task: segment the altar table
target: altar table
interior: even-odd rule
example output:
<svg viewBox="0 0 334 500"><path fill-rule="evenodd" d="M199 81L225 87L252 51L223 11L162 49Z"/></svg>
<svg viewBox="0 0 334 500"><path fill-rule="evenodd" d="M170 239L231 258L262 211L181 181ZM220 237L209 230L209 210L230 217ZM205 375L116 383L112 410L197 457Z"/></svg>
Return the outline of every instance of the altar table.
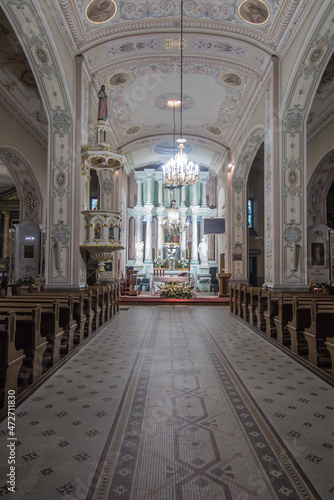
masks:
<svg viewBox="0 0 334 500"><path fill-rule="evenodd" d="M151 295L160 295L160 290L157 286L162 285L167 282L189 283L189 276L180 276L176 275L160 276L150 274L150 285ZM194 287L193 290L193 294L195 290L195 278L193 274L194 273L191 273L190 278L190 286Z"/></svg>

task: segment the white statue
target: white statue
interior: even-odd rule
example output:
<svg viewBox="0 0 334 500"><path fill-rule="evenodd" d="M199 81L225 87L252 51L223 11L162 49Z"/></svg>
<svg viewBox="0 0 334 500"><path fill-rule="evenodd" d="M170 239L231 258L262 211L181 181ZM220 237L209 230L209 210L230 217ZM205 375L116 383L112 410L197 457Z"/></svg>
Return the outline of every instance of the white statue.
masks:
<svg viewBox="0 0 334 500"><path fill-rule="evenodd" d="M198 251L201 265L206 264L208 264L208 246L205 235L204 237L203 235L201 242L198 247Z"/></svg>
<svg viewBox="0 0 334 500"><path fill-rule="evenodd" d="M135 265L142 265L143 263L143 254L144 242L142 241L137 241L135 245Z"/></svg>

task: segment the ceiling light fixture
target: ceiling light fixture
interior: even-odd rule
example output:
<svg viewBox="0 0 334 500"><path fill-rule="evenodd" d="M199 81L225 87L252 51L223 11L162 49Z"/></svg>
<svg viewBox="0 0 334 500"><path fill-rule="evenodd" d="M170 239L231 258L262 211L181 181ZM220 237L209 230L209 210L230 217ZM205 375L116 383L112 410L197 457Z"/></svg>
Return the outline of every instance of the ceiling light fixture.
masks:
<svg viewBox="0 0 334 500"><path fill-rule="evenodd" d="M182 223L182 221L179 216L179 211L175 209L175 203L174 194L175 193L171 192L171 198L172 196L171 205L171 210L168 211L168 217L164 218L161 224L165 232L171 236L178 235L182 232L189 226L189 222Z"/></svg>
<svg viewBox="0 0 334 500"><path fill-rule="evenodd" d="M183 48L184 44L183 33L183 0L181 0L181 32L180 47L181 53L180 76L181 85L180 92L180 104L168 104L169 106L176 107L180 106L180 137L177 141L179 150L170 161L163 166L163 182L169 189L181 188L182 186L195 184L199 179L199 166L188 160L187 154L183 151L186 140L183 138L182 129L182 123L183 93Z"/></svg>

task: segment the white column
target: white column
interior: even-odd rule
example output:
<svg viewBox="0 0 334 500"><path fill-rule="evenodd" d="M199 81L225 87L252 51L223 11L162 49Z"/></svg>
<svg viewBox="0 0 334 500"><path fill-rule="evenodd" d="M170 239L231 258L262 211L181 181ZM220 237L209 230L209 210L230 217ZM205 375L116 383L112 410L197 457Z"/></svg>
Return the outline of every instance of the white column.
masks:
<svg viewBox="0 0 334 500"><path fill-rule="evenodd" d="M197 207L192 207L192 247L191 258L192 264L198 264L198 239L197 220L197 216L198 212L197 211Z"/></svg>
<svg viewBox="0 0 334 500"><path fill-rule="evenodd" d="M196 183L192 185L192 200L191 205L197 205L197 183Z"/></svg>
<svg viewBox="0 0 334 500"><path fill-rule="evenodd" d="M181 191L181 205L179 206L184 207L185 205L185 186L182 186Z"/></svg>
<svg viewBox="0 0 334 500"><path fill-rule="evenodd" d="M141 206L142 204L142 179L136 179L137 185L137 206Z"/></svg>
<svg viewBox="0 0 334 500"><path fill-rule="evenodd" d="M157 209L158 213L157 218L158 223L157 236L157 256L163 257L163 231L162 226L163 216L162 212L163 208L162 207ZM160 250L160 254L159 252Z"/></svg>
<svg viewBox="0 0 334 500"><path fill-rule="evenodd" d="M142 241L142 216L141 214L137 214L135 217L136 221L135 236L135 241L136 243L140 241Z"/></svg>
<svg viewBox="0 0 334 500"><path fill-rule="evenodd" d="M149 169L145 169L144 171L146 180L147 182L147 199L145 205L152 205L152 171Z"/></svg>
<svg viewBox="0 0 334 500"><path fill-rule="evenodd" d="M207 207L206 196L206 190L207 180L201 180L202 188L202 201L201 206L203 207Z"/></svg>
<svg viewBox="0 0 334 500"><path fill-rule="evenodd" d="M158 191L158 204L159 206L163 205L163 195L162 197L163 189L163 181L162 179L158 179L159 188Z"/></svg>
<svg viewBox="0 0 334 500"><path fill-rule="evenodd" d="M181 234L181 257L186 257L186 228ZM180 217L182 225L183 228L186 222L186 213L180 210Z"/></svg>
<svg viewBox="0 0 334 500"><path fill-rule="evenodd" d="M146 224L146 230L145 251L145 263L151 263L152 261L152 231L151 214L151 210L147 210L146 215L147 219Z"/></svg>

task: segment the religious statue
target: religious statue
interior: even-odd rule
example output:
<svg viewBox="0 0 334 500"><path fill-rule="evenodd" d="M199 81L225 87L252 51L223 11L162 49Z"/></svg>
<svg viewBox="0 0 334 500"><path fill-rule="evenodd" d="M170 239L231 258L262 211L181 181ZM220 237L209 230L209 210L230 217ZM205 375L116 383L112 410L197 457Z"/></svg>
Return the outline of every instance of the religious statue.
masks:
<svg viewBox="0 0 334 500"><path fill-rule="evenodd" d="M97 95L99 99L98 114L98 120L106 120L108 116L107 101L107 95L105 91L105 85L102 85L101 89L100 90Z"/></svg>
<svg viewBox="0 0 334 500"><path fill-rule="evenodd" d="M100 239L101 237L101 225L97 222L96 226L95 224L94 233L94 238L96 239Z"/></svg>
<svg viewBox="0 0 334 500"><path fill-rule="evenodd" d="M208 246L205 235L204 237L203 235L201 242L198 247L198 251L201 265L206 264L208 264Z"/></svg>
<svg viewBox="0 0 334 500"><path fill-rule="evenodd" d="M136 249L135 256L135 265L142 265L143 263L143 254L144 242L142 241L137 241L137 242L135 245L135 251Z"/></svg>

